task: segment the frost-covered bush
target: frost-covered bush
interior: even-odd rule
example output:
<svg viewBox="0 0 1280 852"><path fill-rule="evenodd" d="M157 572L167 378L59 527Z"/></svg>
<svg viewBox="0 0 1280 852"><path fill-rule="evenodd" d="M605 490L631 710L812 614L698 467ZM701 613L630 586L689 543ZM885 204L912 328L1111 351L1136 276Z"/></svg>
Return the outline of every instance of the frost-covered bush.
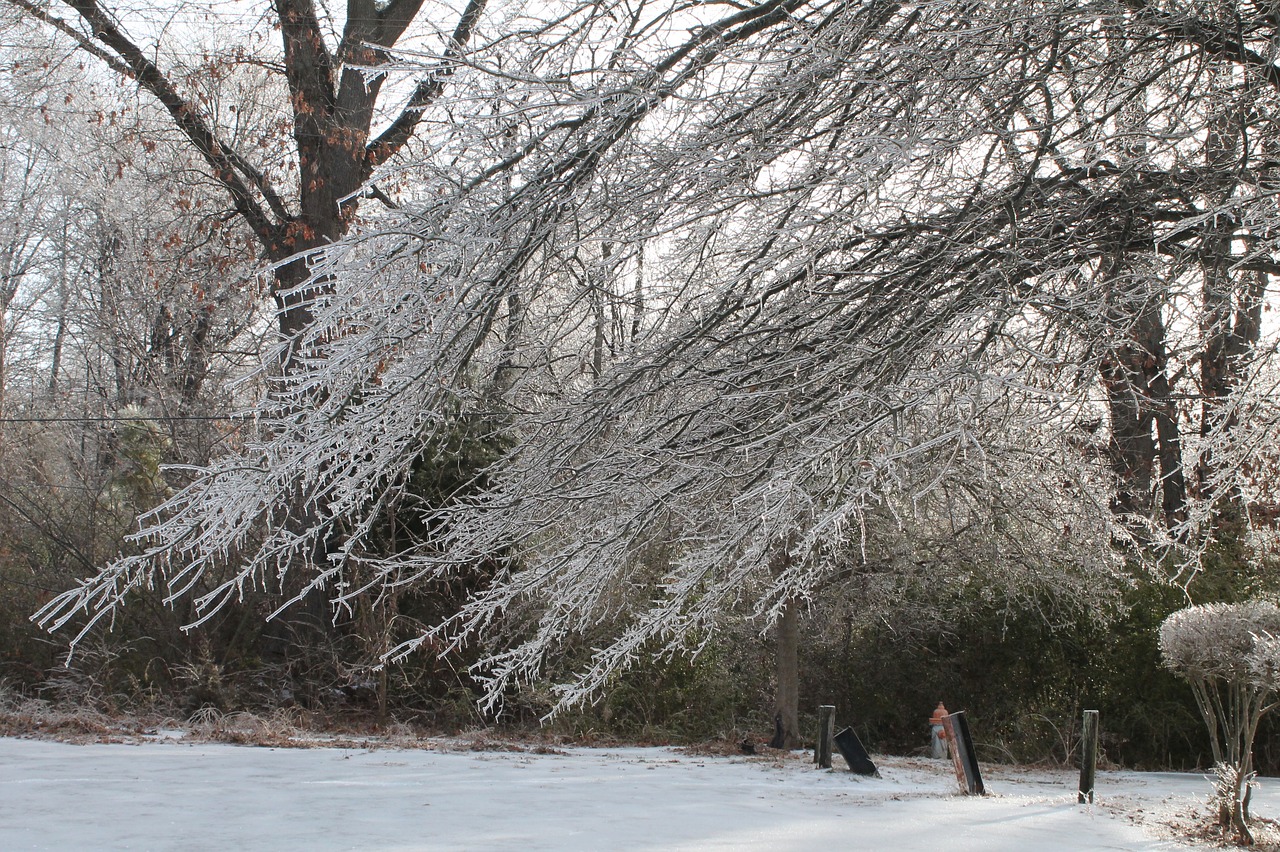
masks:
<svg viewBox="0 0 1280 852"><path fill-rule="evenodd" d="M1216 776L1214 801L1222 828L1234 828L1241 843L1253 843L1247 824L1252 776L1252 745L1261 717L1274 706L1280 675L1280 607L1265 601L1251 601L1234 604L1211 604L1192 606L1171 614L1160 626L1159 646L1165 666L1188 681L1210 734Z"/></svg>
<svg viewBox="0 0 1280 852"><path fill-rule="evenodd" d="M1250 676L1255 684L1265 687L1273 692L1280 690L1280 636L1275 635L1277 631L1269 628L1266 632L1253 634L1254 644L1247 658Z"/></svg>
<svg viewBox="0 0 1280 852"><path fill-rule="evenodd" d="M1264 663L1264 658L1280 649L1274 638L1280 631L1280 607L1266 601L1250 601L1236 604L1215 603L1188 607L1172 614L1161 624L1159 643L1165 665L1174 672L1189 679L1207 678L1228 680L1247 679L1255 675L1262 676L1265 682L1275 684L1274 677Z"/></svg>

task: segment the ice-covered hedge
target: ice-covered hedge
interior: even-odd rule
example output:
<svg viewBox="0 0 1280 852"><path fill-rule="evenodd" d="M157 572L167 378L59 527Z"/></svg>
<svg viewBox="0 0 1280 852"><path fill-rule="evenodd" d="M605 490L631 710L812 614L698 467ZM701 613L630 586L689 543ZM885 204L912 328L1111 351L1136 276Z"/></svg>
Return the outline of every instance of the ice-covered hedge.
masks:
<svg viewBox="0 0 1280 852"><path fill-rule="evenodd" d="M1190 679L1204 678L1229 681L1248 681L1263 687L1275 688L1279 684L1277 673L1280 669L1280 626L1280 607L1268 601L1249 601L1235 604L1213 603L1188 607L1171 614L1160 627L1159 645L1166 666L1174 672Z"/></svg>

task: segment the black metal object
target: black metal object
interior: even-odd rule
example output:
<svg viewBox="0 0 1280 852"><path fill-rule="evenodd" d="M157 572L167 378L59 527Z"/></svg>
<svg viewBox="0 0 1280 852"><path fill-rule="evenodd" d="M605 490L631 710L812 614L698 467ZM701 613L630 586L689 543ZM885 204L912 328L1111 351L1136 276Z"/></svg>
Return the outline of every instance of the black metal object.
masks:
<svg viewBox="0 0 1280 852"><path fill-rule="evenodd" d="M986 795L974 749L971 734L962 710L944 717L953 748L953 756L958 769L957 776L963 775L962 783L968 795Z"/></svg>
<svg viewBox="0 0 1280 852"><path fill-rule="evenodd" d="M851 771L857 774L867 776L878 776L878 771L861 742L851 728L846 727L834 736L834 743L846 761Z"/></svg>

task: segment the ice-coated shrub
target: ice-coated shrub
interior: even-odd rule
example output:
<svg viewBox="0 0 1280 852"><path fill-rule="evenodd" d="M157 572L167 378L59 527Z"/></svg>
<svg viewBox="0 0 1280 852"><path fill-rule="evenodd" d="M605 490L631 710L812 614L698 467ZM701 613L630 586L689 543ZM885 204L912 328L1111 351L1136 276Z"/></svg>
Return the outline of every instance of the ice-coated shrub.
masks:
<svg viewBox="0 0 1280 852"><path fill-rule="evenodd" d="M1205 678L1228 681L1250 681L1262 677L1260 684L1274 686L1280 647L1274 637L1280 634L1280 607L1268 601L1249 601L1235 604L1213 603L1188 607L1169 615L1160 627L1159 646L1165 664L1170 670L1189 679Z"/></svg>
<svg viewBox="0 0 1280 852"><path fill-rule="evenodd" d="M1209 733L1215 762L1215 802L1219 823L1224 829L1233 828L1239 841L1250 845L1253 839L1248 827L1248 804L1253 776L1252 745L1261 717L1271 709L1280 678L1280 607L1264 600L1229 604L1216 603L1187 607L1168 616L1159 629L1159 645L1165 666L1189 682Z"/></svg>
<svg viewBox="0 0 1280 852"><path fill-rule="evenodd" d="M1253 683L1274 692L1280 689L1280 635L1280 631L1268 630L1254 634L1254 646L1247 658L1250 677Z"/></svg>

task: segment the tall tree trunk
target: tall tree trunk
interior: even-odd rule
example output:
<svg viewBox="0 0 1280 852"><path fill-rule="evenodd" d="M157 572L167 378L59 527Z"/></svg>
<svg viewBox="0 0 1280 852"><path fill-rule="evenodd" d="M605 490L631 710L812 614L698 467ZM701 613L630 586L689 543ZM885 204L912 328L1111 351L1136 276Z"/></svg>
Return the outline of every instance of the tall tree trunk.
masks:
<svg viewBox="0 0 1280 852"><path fill-rule="evenodd" d="M1241 129L1241 106L1224 97L1222 106L1210 118L1204 151L1205 165L1215 183L1211 185L1210 204L1216 208L1202 231L1202 311L1200 321L1203 348L1199 356L1201 404L1200 434L1209 449L1201 453L1195 473L1195 484L1200 496L1211 503L1219 530L1241 530L1246 522L1246 507L1237 486L1218 494L1215 482L1221 460L1212 452L1214 435L1237 426L1238 411L1226 403L1243 380L1243 374L1259 342L1262 306L1269 277L1264 273L1239 273L1233 270L1232 243L1241 238L1241 225L1229 207L1238 183L1238 163L1247 140ZM1218 72L1224 95L1232 89L1234 68L1224 63Z"/></svg>
<svg viewBox="0 0 1280 852"><path fill-rule="evenodd" d="M1168 366L1167 338L1163 315L1166 302L1165 288L1146 256L1130 254L1123 247L1135 242L1153 242L1153 224L1148 216L1132 210L1122 223L1115 250L1102 269L1107 282L1107 321L1122 337L1104 361L1101 371L1112 429L1110 458L1119 482L1113 506L1117 513L1162 520L1166 529L1173 529L1185 518L1186 490L1178 410L1172 395ZM1146 141L1152 135L1143 100L1125 96L1119 103L1116 119L1119 135L1106 154L1125 167L1142 171L1152 167ZM1125 81L1136 90L1150 71L1140 59L1135 65L1131 52L1132 44L1119 20L1111 21L1107 48L1123 64Z"/></svg>
<svg viewBox="0 0 1280 852"><path fill-rule="evenodd" d="M6 323L7 303L0 299L0 459L4 455L7 439L5 435L5 425L4 421L6 406L7 369L6 353L7 349L7 327Z"/></svg>
<svg viewBox="0 0 1280 852"><path fill-rule="evenodd" d="M788 600L784 607L776 625L775 672L776 681L775 704L775 738L770 744L777 748L797 748L801 743L798 717L799 695L798 654L799 638L799 602L793 597Z"/></svg>
<svg viewBox="0 0 1280 852"><path fill-rule="evenodd" d="M68 236L69 224L65 217L62 224L61 241L59 247L58 298L58 311L55 332L53 338L49 377L49 392L55 404L59 386L59 380L68 321L68 302L69 296L68 271L69 241Z"/></svg>
<svg viewBox="0 0 1280 852"><path fill-rule="evenodd" d="M8 384L7 369L8 371L7 353L9 330L7 323L7 316L10 305L16 296L17 288L17 277L14 273L12 253L6 250L0 257L0 456L4 451L5 441L3 420L6 408L6 391Z"/></svg>

